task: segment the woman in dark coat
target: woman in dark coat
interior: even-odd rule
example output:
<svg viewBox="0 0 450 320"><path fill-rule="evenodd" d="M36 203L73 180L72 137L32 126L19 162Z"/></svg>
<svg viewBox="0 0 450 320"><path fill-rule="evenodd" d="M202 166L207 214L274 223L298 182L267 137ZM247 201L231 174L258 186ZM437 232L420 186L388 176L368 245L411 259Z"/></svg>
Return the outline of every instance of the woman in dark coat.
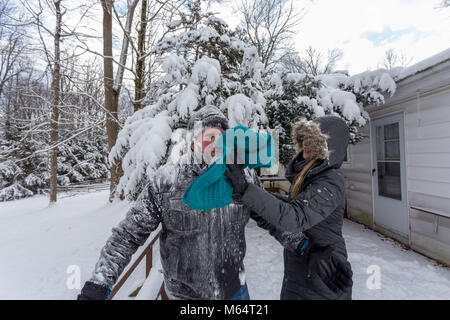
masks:
<svg viewBox="0 0 450 320"><path fill-rule="evenodd" d="M343 218L345 205L345 181L343 175L339 169L344 161L349 138L349 128L343 120L334 116L323 116L312 121L300 120L293 126L292 137L298 148L298 152L287 166L286 177L291 183L289 195L285 198L273 194L251 183L247 183L238 165L228 165L230 170L225 173L233 185L234 191L242 195L242 202L251 208L260 218L259 224L266 224L265 228L270 230L280 240L280 233L286 238L297 239L294 250L287 249L285 244L284 257L285 269L281 295L281 299L351 299L351 267L347 259L346 245L342 233ZM312 268L316 268L319 260L320 267L328 272L330 281L325 283ZM347 278L335 279L346 274ZM345 284L336 288L336 283Z"/></svg>

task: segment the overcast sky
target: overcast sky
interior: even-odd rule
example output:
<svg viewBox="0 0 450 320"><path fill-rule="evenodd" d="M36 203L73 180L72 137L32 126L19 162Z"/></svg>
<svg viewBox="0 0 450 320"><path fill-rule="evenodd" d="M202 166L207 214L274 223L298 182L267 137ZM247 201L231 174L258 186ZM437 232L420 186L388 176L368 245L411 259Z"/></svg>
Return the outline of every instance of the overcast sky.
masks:
<svg viewBox="0 0 450 320"><path fill-rule="evenodd" d="M420 61L450 47L450 8L444 9L437 9L438 0L296 0L295 4L299 9L306 8L306 14L302 21L294 38L295 47L300 51L305 49L310 45L326 53L328 49L339 48L345 53L342 60L336 69L348 69L352 75L381 65L385 51L391 48L411 59L413 63ZM229 3L219 8L220 16L232 26L238 23L239 19Z"/></svg>

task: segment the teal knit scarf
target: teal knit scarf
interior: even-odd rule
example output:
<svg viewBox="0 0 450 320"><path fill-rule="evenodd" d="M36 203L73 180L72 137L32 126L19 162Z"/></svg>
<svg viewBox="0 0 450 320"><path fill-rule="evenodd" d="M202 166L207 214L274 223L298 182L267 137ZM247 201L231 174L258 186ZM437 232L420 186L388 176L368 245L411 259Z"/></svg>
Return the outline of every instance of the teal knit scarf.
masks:
<svg viewBox="0 0 450 320"><path fill-rule="evenodd" d="M273 165L275 159L274 155L275 151L273 138L269 133L261 134L244 126L237 126L227 130L217 139L216 147L220 150L210 166L188 186L183 195L182 201L191 207L196 209L205 210L222 207L228 205L231 201L233 189L232 184L228 181L224 175L225 171L229 170L226 165L226 159L230 159L232 152L236 149L238 157L243 166L252 169L258 167L269 167Z"/></svg>

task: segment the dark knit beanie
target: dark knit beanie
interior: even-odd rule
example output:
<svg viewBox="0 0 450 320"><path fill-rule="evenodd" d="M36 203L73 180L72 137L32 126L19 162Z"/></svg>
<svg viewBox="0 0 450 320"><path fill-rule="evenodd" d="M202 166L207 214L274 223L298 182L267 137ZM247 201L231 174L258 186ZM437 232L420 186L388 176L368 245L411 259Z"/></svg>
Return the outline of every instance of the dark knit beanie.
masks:
<svg viewBox="0 0 450 320"><path fill-rule="evenodd" d="M221 128L225 130L229 129L228 119L225 116L217 107L211 106L205 106L193 114L190 119L187 126L188 131L193 131L196 123L201 121L203 131L209 128L216 127Z"/></svg>

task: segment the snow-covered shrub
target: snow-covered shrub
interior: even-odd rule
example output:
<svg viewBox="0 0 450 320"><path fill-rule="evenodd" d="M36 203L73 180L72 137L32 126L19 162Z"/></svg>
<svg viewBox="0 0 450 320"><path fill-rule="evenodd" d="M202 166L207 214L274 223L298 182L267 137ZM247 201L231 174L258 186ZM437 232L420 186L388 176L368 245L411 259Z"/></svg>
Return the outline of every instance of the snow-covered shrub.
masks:
<svg viewBox="0 0 450 320"><path fill-rule="evenodd" d="M50 181L48 163L48 152L39 152L37 151L47 148L43 142L31 137L20 142L12 140L10 141L1 140L0 143L2 150L0 159L0 201L13 200L47 192L50 185ZM108 151L106 137L101 135L93 137L83 136L79 136L63 144L59 147L58 158L58 172L57 181L58 185L63 185L96 179L105 179L109 178L109 170L107 160Z"/></svg>
<svg viewBox="0 0 450 320"><path fill-rule="evenodd" d="M153 48L153 52L160 57L164 74L156 83L157 91L153 103L138 111L127 119L109 156L111 162L122 158L123 175L119 183L116 195L122 193L131 199L141 191L143 186L156 169L171 159L170 152L174 151L180 156L181 148L174 147L174 141L181 141L172 135L179 129L185 127L192 113L208 105L213 105L221 109L228 117L231 125L244 125L255 129L266 126L268 122L264 109L265 103L261 75L263 67L256 52L255 48L240 40L224 21L216 17L211 13L204 13L192 2L189 12L182 15L181 20L174 23L180 31L171 32Z"/></svg>
<svg viewBox="0 0 450 320"><path fill-rule="evenodd" d="M107 154L108 154L106 137L99 135L92 138L85 136L71 140L59 148L58 159L58 185L64 185L97 179L107 179L109 176L109 170L107 162Z"/></svg>
<svg viewBox="0 0 450 320"><path fill-rule="evenodd" d="M157 169L168 162L183 156L182 148L181 129L185 127L192 113L208 105L213 105L221 109L227 116L231 126L242 125L255 129L264 128L278 129L280 137L280 161L286 164L294 152L290 136L291 125L302 115L310 119L327 114L333 114L344 118L350 127L352 144L359 140L358 128L364 125L369 117L362 107L369 104L380 104L384 102L383 93L394 94L395 84L387 72L382 70L351 76L341 73L315 76L304 74L283 72L271 75L269 80L255 48L244 41L239 31L231 31L226 23L212 14L201 12L197 2L189 2L189 12L169 25L171 31L151 50L159 57L164 75L151 87L151 103L128 118L119 134L115 145L109 155L110 163L122 158L123 175L116 189L116 196L122 194L131 199L136 197Z"/></svg>
<svg viewBox="0 0 450 320"><path fill-rule="evenodd" d="M32 156L37 149L43 146L37 141L31 137L27 139L20 140L20 132L15 132L17 135L8 140L0 139L0 201L12 200L30 196L38 192L39 188L45 188L47 185L45 178L47 169L46 164L46 154L38 153Z"/></svg>

